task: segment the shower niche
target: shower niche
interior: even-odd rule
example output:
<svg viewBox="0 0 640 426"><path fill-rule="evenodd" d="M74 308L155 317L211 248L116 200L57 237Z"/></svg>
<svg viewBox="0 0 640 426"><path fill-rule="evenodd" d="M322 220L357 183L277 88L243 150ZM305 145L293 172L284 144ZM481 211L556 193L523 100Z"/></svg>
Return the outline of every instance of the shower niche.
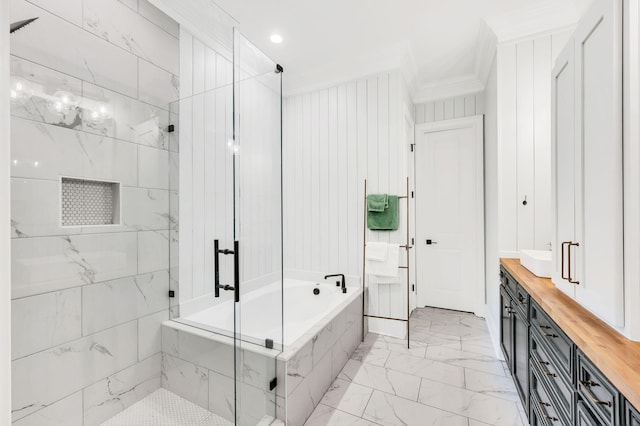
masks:
<svg viewBox="0 0 640 426"><path fill-rule="evenodd" d="M67 177L60 177L60 210L62 227L119 225L121 221L120 194L120 183L106 181Z"/></svg>

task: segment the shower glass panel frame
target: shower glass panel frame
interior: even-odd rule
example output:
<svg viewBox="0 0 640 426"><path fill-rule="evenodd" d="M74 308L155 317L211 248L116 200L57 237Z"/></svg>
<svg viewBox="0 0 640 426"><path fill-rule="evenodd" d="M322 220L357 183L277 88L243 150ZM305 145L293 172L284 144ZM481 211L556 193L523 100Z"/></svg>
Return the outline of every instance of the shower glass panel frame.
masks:
<svg viewBox="0 0 640 426"><path fill-rule="evenodd" d="M213 351L221 359L208 361L233 364L232 377L221 378L229 387L218 390L229 398L233 383L233 419L236 425L256 425L260 413L275 418L277 409L276 396L276 357L282 351L283 331L282 148L282 69L248 41L239 31L233 29L233 52L215 52L216 76L204 76L205 83L196 91L170 104L168 109L173 130L171 138L180 152L170 158L170 179L173 191L170 197L170 210L177 219L170 233L170 307L170 320L187 326L200 336L204 330L216 344L228 344L233 350Z"/></svg>

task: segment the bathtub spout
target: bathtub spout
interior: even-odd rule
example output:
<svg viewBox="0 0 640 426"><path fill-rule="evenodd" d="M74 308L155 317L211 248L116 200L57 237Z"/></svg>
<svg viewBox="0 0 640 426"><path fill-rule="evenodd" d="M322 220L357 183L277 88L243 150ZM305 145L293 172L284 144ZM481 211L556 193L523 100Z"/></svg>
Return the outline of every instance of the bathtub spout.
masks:
<svg viewBox="0 0 640 426"><path fill-rule="evenodd" d="M324 276L325 281L327 278L334 277L341 277L341 288L343 293L347 293L345 278L345 275L343 274L330 274L332 275L328 275Z"/></svg>

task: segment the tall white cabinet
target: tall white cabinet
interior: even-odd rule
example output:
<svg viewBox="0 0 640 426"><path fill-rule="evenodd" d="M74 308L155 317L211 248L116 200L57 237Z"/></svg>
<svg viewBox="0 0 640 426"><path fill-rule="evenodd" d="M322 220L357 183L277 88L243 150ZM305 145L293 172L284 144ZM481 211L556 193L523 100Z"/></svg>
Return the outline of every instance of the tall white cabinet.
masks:
<svg viewBox="0 0 640 426"><path fill-rule="evenodd" d="M552 281L563 291L611 325L619 328L624 326L623 226L622 112L622 5L620 0L597 0L579 23L573 37L559 57L553 70L552 97L552 128L554 228L554 248Z"/></svg>

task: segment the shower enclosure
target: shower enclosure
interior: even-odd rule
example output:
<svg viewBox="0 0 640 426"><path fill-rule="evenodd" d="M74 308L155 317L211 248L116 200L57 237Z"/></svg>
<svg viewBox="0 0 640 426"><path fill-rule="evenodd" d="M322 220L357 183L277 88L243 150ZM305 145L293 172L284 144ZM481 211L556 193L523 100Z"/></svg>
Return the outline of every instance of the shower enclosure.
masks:
<svg viewBox="0 0 640 426"><path fill-rule="evenodd" d="M170 201L171 216L176 219L170 232L170 323L163 328L163 386L194 401L237 425L252 425L277 417L277 380L276 357L282 351L283 333L283 312L281 124L281 90L282 68L267 57L234 28L218 36L213 42L181 29L181 98L169 104L171 143L177 145L179 153L171 157L170 178L172 190ZM185 385L176 371L181 371L185 364L206 373L206 377L199 377L198 386Z"/></svg>

